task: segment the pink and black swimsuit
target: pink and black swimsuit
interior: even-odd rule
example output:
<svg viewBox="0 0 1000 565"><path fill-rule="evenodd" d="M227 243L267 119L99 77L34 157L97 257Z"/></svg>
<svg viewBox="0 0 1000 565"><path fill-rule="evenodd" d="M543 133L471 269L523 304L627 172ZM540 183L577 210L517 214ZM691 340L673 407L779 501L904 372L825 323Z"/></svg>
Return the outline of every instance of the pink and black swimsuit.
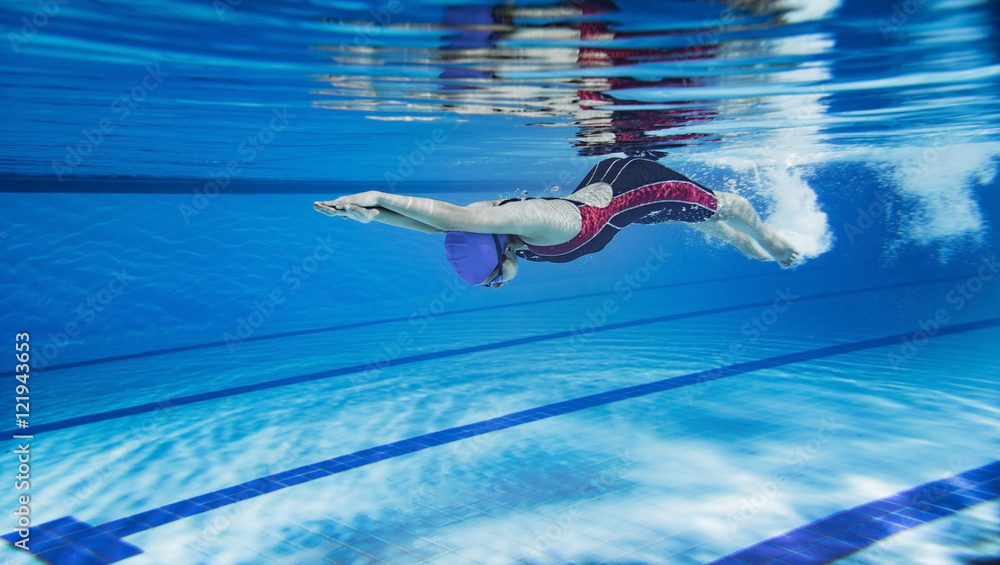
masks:
<svg viewBox="0 0 1000 565"><path fill-rule="evenodd" d="M716 196L711 190L656 162L637 157L606 159L594 167L573 193L592 183L605 182L613 187L613 198L607 207L599 208L575 202L582 217L582 228L579 234L566 243L552 246L529 246L517 252L518 256L531 261L566 262L602 250L620 230L632 223L653 224L670 221L694 223L706 221L715 214L717 207Z"/></svg>

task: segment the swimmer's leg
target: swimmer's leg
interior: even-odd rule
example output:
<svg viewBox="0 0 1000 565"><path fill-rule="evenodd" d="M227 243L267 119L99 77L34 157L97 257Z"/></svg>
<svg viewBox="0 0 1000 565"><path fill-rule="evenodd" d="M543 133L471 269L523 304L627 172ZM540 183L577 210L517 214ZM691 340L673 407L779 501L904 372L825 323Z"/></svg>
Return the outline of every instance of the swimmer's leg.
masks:
<svg viewBox="0 0 1000 565"><path fill-rule="evenodd" d="M727 243L732 245L749 257L762 261L770 261L774 259L751 238L747 235L732 228L723 222L710 220L702 222L686 224L690 227L708 235L713 236Z"/></svg>
<svg viewBox="0 0 1000 565"><path fill-rule="evenodd" d="M790 267L799 255L789 242L782 237L769 225L761 221L758 214L747 200L736 194L723 192L716 192L718 203L717 211L713 218L723 222L729 226L751 237L772 257L783 267Z"/></svg>

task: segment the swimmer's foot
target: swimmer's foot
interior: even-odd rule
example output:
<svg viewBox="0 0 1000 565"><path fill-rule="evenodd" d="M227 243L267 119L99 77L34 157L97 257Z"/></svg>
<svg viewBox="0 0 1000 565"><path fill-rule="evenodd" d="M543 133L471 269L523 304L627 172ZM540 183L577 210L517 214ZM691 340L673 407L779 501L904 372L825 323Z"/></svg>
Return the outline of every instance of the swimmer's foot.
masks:
<svg viewBox="0 0 1000 565"><path fill-rule="evenodd" d="M790 268L800 257L799 253L795 250L789 242L779 235L775 234L775 238L768 250L772 258L779 263L782 268Z"/></svg>
<svg viewBox="0 0 1000 565"><path fill-rule="evenodd" d="M775 259L769 254L758 244L750 239L750 244L748 248L744 250L745 254L754 259L764 262L768 262Z"/></svg>

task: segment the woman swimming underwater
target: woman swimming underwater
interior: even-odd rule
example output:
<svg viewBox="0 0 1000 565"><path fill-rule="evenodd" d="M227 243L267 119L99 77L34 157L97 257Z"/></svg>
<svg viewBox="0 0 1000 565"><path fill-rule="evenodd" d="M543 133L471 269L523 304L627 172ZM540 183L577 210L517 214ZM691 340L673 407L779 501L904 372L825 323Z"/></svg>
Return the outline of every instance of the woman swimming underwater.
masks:
<svg viewBox="0 0 1000 565"><path fill-rule="evenodd" d="M619 230L632 223L646 224L681 222L733 245L747 256L764 261L773 260L789 268L798 257L797 251L769 225L763 222L747 200L733 193L715 192L654 161L638 157L606 159L594 167L571 195L560 198L512 199L481 202L460 206L437 200L369 191L314 204L315 209L327 215L353 219L365 223L374 221L428 233L447 232L445 247L448 259L457 274L469 284L498 288L514 279L518 268L518 257L531 261L566 262L603 249Z"/></svg>

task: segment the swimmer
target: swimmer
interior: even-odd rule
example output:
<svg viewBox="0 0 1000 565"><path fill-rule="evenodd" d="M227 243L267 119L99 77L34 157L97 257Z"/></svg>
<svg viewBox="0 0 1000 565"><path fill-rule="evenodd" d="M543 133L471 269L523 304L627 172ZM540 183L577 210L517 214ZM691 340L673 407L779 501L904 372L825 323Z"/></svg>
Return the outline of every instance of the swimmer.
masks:
<svg viewBox="0 0 1000 565"><path fill-rule="evenodd" d="M571 195L560 198L539 198L486 201L460 206L437 200L371 191L314 203L315 210L332 217L348 218L364 223L374 221L427 233L446 233L445 248L448 260L458 275L469 284L498 288L516 278L519 259L562 263L602 250L620 230L632 223L645 224L680 222L732 245L749 257L763 261L776 261L784 268L790 267L799 256L797 251L769 225L763 222L747 200L733 193L713 191L654 161L639 157L605 159L593 168Z"/></svg>

